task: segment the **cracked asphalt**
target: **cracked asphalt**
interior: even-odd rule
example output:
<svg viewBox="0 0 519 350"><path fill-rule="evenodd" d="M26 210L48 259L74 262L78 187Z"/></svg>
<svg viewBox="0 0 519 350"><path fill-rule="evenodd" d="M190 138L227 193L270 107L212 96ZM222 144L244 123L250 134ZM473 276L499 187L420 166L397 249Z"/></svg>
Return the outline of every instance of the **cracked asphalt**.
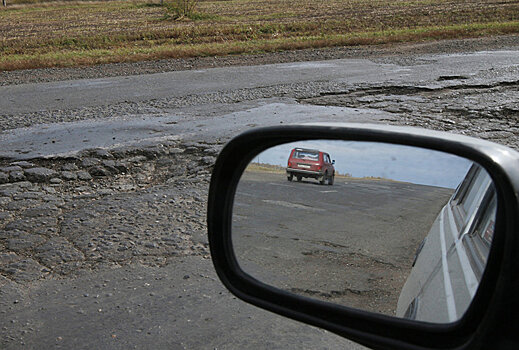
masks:
<svg viewBox="0 0 519 350"><path fill-rule="evenodd" d="M8 349L29 348L120 348L231 349L248 348L311 349L363 348L332 334L267 313L236 300L220 285L210 263L205 228L206 199L211 167L221 147L232 136L251 127L302 122L369 122L416 126L476 136L519 149L519 44L507 37L506 46L499 42L483 51L450 50L447 55L422 48L413 53L378 54L372 57L229 67L117 77L0 85L0 257L0 347Z"/></svg>
<svg viewBox="0 0 519 350"><path fill-rule="evenodd" d="M436 81L441 82L449 81L450 83L437 86L414 86L410 85L369 87L342 93L323 94L319 96L300 100L301 103L330 106L341 106L381 110L398 115L401 119L399 123L426 128L454 132L479 137L519 149L519 142L518 138L519 130L518 122L519 116L519 80L504 81L487 84L476 84L468 82L469 78L460 76L440 76Z"/></svg>

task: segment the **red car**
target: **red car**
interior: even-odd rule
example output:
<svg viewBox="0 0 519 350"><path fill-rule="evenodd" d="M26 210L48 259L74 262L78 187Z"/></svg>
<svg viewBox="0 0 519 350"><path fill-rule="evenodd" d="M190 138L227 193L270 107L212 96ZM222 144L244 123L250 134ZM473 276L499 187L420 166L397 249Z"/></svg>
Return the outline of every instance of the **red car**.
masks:
<svg viewBox="0 0 519 350"><path fill-rule="evenodd" d="M334 181L335 170L333 165L335 161L330 159L329 154L317 150L300 148L293 148L288 159L288 164L286 169L288 181L292 181L294 176L296 177L297 181L301 181L304 178L313 178L318 180L322 186L327 181L328 185L333 185Z"/></svg>

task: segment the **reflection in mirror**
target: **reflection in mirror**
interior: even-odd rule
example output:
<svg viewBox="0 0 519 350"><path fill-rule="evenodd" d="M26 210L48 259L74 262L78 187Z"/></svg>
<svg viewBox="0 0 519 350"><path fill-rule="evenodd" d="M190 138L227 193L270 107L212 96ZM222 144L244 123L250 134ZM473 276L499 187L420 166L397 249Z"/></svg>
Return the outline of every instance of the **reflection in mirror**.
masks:
<svg viewBox="0 0 519 350"><path fill-rule="evenodd" d="M244 271L262 282L298 295L379 313L436 323L453 322L461 317L471 302L484 269L493 234L497 204L495 189L489 174L480 166L466 159L436 151L407 146L379 143L327 140L314 140L280 145L267 150L256 156L243 173L236 192L233 211L232 240L238 262Z"/></svg>

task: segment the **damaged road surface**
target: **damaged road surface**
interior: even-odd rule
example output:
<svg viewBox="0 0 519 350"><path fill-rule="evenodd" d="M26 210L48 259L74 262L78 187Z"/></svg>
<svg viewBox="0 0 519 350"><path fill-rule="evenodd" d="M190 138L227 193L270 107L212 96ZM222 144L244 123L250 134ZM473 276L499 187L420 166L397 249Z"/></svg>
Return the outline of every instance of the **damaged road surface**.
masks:
<svg viewBox="0 0 519 350"><path fill-rule="evenodd" d="M205 211L211 168L221 147L234 135L251 127L300 122L370 122L420 126L481 137L519 149L519 46L455 54L416 54L379 56L370 58L220 68L125 77L1 86L0 183L0 347L7 349L30 348L63 348L282 349L359 349L363 348L329 333L259 310L232 297L222 286L212 268L206 236Z"/></svg>
<svg viewBox="0 0 519 350"><path fill-rule="evenodd" d="M11 162L1 170L9 175L9 182L0 186L2 213L0 268L2 348L164 348L183 349L273 347L294 342L294 337L305 332L305 341L328 348L348 343L332 336L327 340L321 340L323 333L257 310L237 300L229 294L217 279L210 260L205 227L206 201L211 167L220 144L176 143L142 148L128 147L108 150L96 149L61 158Z"/></svg>

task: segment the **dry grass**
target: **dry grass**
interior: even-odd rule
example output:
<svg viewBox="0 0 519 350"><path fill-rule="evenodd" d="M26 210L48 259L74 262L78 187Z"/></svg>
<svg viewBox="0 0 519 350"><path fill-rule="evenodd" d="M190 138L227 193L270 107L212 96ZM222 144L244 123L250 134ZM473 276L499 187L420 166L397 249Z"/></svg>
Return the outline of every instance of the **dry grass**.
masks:
<svg viewBox="0 0 519 350"><path fill-rule="evenodd" d="M166 8L147 2L108 1L100 2L77 1L37 3L38 0L12 0L7 8L0 10L0 70L41 67L86 65L102 63L180 57L234 54L344 45L360 45L519 33L519 4L517 0L462 0L458 1L436 0L251 0L200 1L197 15L185 21L169 20ZM36 3L14 4L15 1Z"/></svg>
<svg viewBox="0 0 519 350"><path fill-rule="evenodd" d="M261 163L250 163L245 170L245 172L250 172L259 173L257 172L266 173L279 174L286 175L286 172L285 167L280 166L276 165Z"/></svg>

